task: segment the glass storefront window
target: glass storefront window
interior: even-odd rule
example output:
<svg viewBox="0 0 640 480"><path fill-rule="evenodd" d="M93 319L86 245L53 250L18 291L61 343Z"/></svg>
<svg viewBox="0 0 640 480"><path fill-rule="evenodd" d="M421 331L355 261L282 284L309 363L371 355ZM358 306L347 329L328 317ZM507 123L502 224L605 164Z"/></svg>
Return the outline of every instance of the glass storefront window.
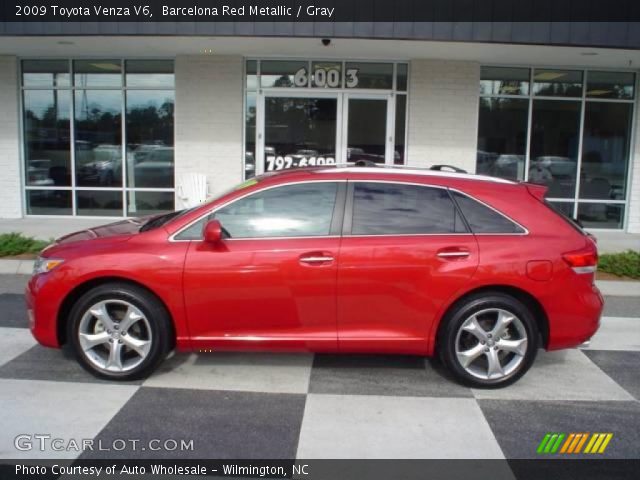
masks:
<svg viewBox="0 0 640 480"><path fill-rule="evenodd" d="M342 85L342 62L312 62L312 72L311 85L316 88L340 88Z"/></svg>
<svg viewBox="0 0 640 480"><path fill-rule="evenodd" d="M251 178L255 176L256 172L256 146L255 142L256 136L256 118L257 114L256 105L256 92L247 92L246 98L245 111L245 161L244 165L245 171L245 178Z"/></svg>
<svg viewBox="0 0 640 480"><path fill-rule="evenodd" d="M534 95L539 96L582 97L582 71L565 70L535 69L533 80L534 80L533 91Z"/></svg>
<svg viewBox="0 0 640 480"><path fill-rule="evenodd" d="M24 86L33 87L69 87L70 83L69 62L66 60L24 60L22 67L22 77Z"/></svg>
<svg viewBox="0 0 640 480"><path fill-rule="evenodd" d="M528 114L528 100L509 98L481 98L479 110L479 125L477 159L477 173L517 180L524 180L525 174L525 161Z"/></svg>
<svg viewBox="0 0 640 480"><path fill-rule="evenodd" d="M79 88L102 87L118 87L122 86L122 79L121 64L120 60L104 60L86 60L74 61L74 86Z"/></svg>
<svg viewBox="0 0 640 480"><path fill-rule="evenodd" d="M126 80L127 87L167 88L174 88L175 79L173 61L161 60L137 60L131 61L125 61Z"/></svg>
<svg viewBox="0 0 640 480"><path fill-rule="evenodd" d="M406 117L407 95L396 95L395 137L394 159L393 162L396 165L404 165L406 160L405 155L405 144L406 128L405 121Z"/></svg>
<svg viewBox="0 0 640 480"><path fill-rule="evenodd" d="M255 90L258 88L257 65L257 61L253 60L246 61L246 90Z"/></svg>
<svg viewBox="0 0 640 480"><path fill-rule="evenodd" d="M630 72L589 71L587 75L587 97L598 98L629 99L634 99L635 74Z"/></svg>
<svg viewBox="0 0 640 480"><path fill-rule="evenodd" d="M169 60L26 60L22 62L22 80L26 212L33 215L121 216L154 213L173 209L174 187L174 84L173 61ZM72 74L75 82L69 82Z"/></svg>
<svg viewBox="0 0 640 480"><path fill-rule="evenodd" d="M78 215L89 216L122 216L122 191L118 191L104 190L100 191L78 190L76 193L76 202Z"/></svg>
<svg viewBox="0 0 640 480"><path fill-rule="evenodd" d="M407 91L408 66L407 64L397 64L397 82L396 89L399 91Z"/></svg>
<svg viewBox="0 0 640 480"><path fill-rule="evenodd" d="M261 86L266 88L273 87L306 87L308 84L308 62L304 61L262 61L260 66L261 70ZM298 80L295 79L298 72Z"/></svg>
<svg viewBox="0 0 640 480"><path fill-rule="evenodd" d="M582 163L580 187L580 197L587 199L602 199L624 200L626 196L626 190L633 104L628 103L587 102L586 106L582 154Z"/></svg>
<svg viewBox="0 0 640 480"><path fill-rule="evenodd" d="M174 197L173 192L130 191L127 194L127 216L141 216L155 214L162 212L174 210Z"/></svg>
<svg viewBox="0 0 640 480"><path fill-rule="evenodd" d="M585 228L621 229L623 226L625 205L621 204L601 203L595 203L581 202L578 206L578 219Z"/></svg>
<svg viewBox="0 0 640 480"><path fill-rule="evenodd" d="M345 87L348 89L352 88L365 89L393 89L393 64L389 63L348 62L345 64Z"/></svg>
<svg viewBox="0 0 640 480"><path fill-rule="evenodd" d="M127 186L133 188L174 188L174 92L170 90L165 91L147 90L127 90L126 94L127 168Z"/></svg>
<svg viewBox="0 0 640 480"><path fill-rule="evenodd" d="M30 215L72 215L72 192L68 190L44 190L39 189L35 190L26 190L26 212Z"/></svg>
<svg viewBox="0 0 640 480"><path fill-rule="evenodd" d="M71 99L69 90L50 90L25 90L23 96L24 118L24 134L25 181L28 186L71 186L70 124Z"/></svg>
<svg viewBox="0 0 640 480"><path fill-rule="evenodd" d="M122 90L75 90L75 163L76 185L82 186L117 187L122 186L122 131L121 127L122 111Z"/></svg>
<svg viewBox="0 0 640 480"><path fill-rule="evenodd" d="M482 67L480 86L481 93L478 132L477 172L548 185L547 200L556 208L570 218L578 217L587 228L623 228L628 191L630 145L633 128L635 73L623 72L537 68L533 70L534 88L521 100L513 98L513 90L502 88L506 81L505 70L513 73L516 69L501 67ZM502 112L507 105L512 111L517 106L518 114ZM515 155L500 162L501 156L510 154ZM516 165L522 165L524 171L512 169ZM513 167L505 170L502 164Z"/></svg>
<svg viewBox="0 0 640 480"><path fill-rule="evenodd" d="M531 134L530 164L528 178L531 182L547 185L549 189L547 195L551 198L569 198L574 196L576 186L577 164L579 141L580 115L581 103L573 102L546 100L538 100L533 103Z"/></svg>
<svg viewBox="0 0 640 480"><path fill-rule="evenodd" d="M480 88L481 95L529 95L530 71L528 68L493 67L482 67L481 71Z"/></svg>

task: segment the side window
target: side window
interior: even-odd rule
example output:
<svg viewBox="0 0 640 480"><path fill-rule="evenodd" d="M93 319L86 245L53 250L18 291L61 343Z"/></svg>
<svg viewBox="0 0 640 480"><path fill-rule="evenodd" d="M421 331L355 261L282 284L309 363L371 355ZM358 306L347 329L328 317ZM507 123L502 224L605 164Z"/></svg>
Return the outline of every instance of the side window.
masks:
<svg viewBox="0 0 640 480"><path fill-rule="evenodd" d="M473 233L500 233L515 234L526 233L521 227L496 211L469 197L458 192L451 192L469 225Z"/></svg>
<svg viewBox="0 0 640 480"><path fill-rule="evenodd" d="M410 234L432 234L463 233L467 231L463 221L458 215L457 210L446 189L423 186L386 183L365 183L357 182L354 186L353 217L351 234L355 235Z"/></svg>
<svg viewBox="0 0 640 480"><path fill-rule="evenodd" d="M234 202L216 211L205 220L201 220L181 233L176 239L200 239L205 221L212 218L219 220L229 238L253 238L303 236L325 236L329 234L336 200L337 184L329 182L309 182L309 183L290 185L264 190Z"/></svg>

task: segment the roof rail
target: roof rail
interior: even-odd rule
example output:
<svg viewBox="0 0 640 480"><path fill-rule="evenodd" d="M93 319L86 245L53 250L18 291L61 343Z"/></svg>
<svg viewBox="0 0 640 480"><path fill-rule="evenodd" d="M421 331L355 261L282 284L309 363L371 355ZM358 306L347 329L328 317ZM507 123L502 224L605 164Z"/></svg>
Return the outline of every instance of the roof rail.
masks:
<svg viewBox="0 0 640 480"><path fill-rule="evenodd" d="M390 165L377 163L370 160L363 159L352 162L347 162L329 165L326 166L341 167L373 167L393 169L429 170L434 171L450 171L456 173L460 173L469 174L466 170L460 168L452 165L444 164L433 165L429 167L420 167L404 165Z"/></svg>

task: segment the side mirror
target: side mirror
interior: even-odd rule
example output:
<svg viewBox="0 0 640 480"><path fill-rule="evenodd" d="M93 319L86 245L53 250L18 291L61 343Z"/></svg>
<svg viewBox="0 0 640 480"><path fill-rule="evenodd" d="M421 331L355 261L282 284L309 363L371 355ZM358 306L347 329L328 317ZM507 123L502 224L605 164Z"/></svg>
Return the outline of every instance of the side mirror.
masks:
<svg viewBox="0 0 640 480"><path fill-rule="evenodd" d="M219 243L222 239L222 228L221 224L218 220L214 219L207 222L204 228L204 241L211 244L215 244Z"/></svg>

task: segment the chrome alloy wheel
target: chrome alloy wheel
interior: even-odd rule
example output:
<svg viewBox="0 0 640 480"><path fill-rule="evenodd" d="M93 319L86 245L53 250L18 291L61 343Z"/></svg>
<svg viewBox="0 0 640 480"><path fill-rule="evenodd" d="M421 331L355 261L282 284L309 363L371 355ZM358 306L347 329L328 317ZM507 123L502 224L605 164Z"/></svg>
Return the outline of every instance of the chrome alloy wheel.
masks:
<svg viewBox="0 0 640 480"><path fill-rule="evenodd" d="M124 300L114 299L100 301L89 308L84 314L80 322L78 330L78 338L83 354L93 365L105 371L118 373L130 371L142 363L148 355L152 344L151 328L148 320L138 307Z"/></svg>
<svg viewBox="0 0 640 480"><path fill-rule="evenodd" d="M455 351L456 357L461 366L470 374L475 377L486 380L496 380L508 376L520 366L526 355L528 342L527 335L523 322L514 314L506 310L497 308L489 308L477 312L467 318L462 324L457 333L455 343Z"/></svg>

